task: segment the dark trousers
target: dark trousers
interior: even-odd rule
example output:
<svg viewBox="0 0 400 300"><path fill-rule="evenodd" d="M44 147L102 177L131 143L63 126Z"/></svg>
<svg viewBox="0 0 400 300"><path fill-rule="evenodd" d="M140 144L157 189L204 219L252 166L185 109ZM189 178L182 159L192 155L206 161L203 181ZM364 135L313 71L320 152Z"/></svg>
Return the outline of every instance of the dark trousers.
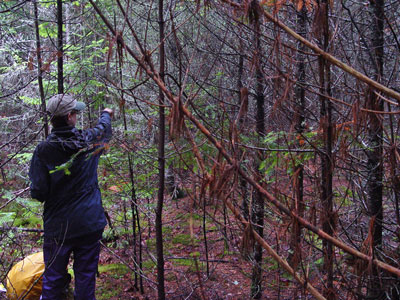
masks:
<svg viewBox="0 0 400 300"><path fill-rule="evenodd" d="M42 283L42 300L58 300L63 298L62 294L66 284L67 272L67 266L72 252L74 260L73 265L75 284L74 300L95 300L95 283L99 257L101 232L91 235L63 241L59 241L45 238L43 247L45 266L45 270Z"/></svg>

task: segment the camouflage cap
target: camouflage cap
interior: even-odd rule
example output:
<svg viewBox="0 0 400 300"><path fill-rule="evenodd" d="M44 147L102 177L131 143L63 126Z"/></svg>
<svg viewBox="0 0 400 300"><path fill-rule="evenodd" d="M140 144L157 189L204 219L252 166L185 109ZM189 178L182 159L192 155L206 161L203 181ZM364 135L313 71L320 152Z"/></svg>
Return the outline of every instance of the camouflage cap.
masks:
<svg viewBox="0 0 400 300"><path fill-rule="evenodd" d="M70 112L74 111L78 112L82 111L86 107L85 103L76 100L73 96L65 94L57 94L50 98L47 104L46 111L52 116L65 116L69 114Z"/></svg>

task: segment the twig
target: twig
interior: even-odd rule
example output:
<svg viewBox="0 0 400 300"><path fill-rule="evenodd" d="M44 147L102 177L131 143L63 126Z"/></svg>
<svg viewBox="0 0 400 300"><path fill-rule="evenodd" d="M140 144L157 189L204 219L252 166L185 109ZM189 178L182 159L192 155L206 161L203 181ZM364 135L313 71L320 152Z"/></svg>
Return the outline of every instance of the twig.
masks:
<svg viewBox="0 0 400 300"><path fill-rule="evenodd" d="M45 231L43 229L35 228L29 228L11 227L1 226L0 228L0 232L13 231L19 231L32 232L41 233Z"/></svg>
<svg viewBox="0 0 400 300"><path fill-rule="evenodd" d="M7 206L10 203L19 197L20 195L29 190L29 187L28 187L24 189L19 191L15 194L14 198L13 198L9 200L4 204L0 207L0 210Z"/></svg>

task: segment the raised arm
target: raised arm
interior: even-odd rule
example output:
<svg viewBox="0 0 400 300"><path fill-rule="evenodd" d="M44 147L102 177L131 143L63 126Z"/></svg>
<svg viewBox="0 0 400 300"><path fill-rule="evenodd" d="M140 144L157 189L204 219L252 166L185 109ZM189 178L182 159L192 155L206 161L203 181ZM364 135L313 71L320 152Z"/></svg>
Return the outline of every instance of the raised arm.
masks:
<svg viewBox="0 0 400 300"><path fill-rule="evenodd" d="M86 141L91 144L97 143L108 142L111 138L112 134L111 123L111 119L113 115L113 110L107 108L102 111L102 112L97 125L95 127L88 129L84 131L84 136Z"/></svg>

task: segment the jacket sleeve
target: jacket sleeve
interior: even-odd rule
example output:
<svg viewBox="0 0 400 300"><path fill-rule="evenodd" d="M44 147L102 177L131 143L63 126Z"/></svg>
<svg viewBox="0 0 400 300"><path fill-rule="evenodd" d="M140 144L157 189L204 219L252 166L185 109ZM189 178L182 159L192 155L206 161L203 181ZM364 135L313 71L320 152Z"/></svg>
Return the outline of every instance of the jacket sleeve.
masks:
<svg viewBox="0 0 400 300"><path fill-rule="evenodd" d="M50 178L49 171L46 166L41 160L39 156L39 145L35 150L31 162L29 172L29 177L31 182L30 189L31 197L41 202L45 202L47 200L49 191L50 182Z"/></svg>
<svg viewBox="0 0 400 300"><path fill-rule="evenodd" d="M111 117L109 113L104 111L101 114L100 118L97 125L93 128L84 131L85 141L91 144L98 143L106 143L110 141L112 135L111 122Z"/></svg>

